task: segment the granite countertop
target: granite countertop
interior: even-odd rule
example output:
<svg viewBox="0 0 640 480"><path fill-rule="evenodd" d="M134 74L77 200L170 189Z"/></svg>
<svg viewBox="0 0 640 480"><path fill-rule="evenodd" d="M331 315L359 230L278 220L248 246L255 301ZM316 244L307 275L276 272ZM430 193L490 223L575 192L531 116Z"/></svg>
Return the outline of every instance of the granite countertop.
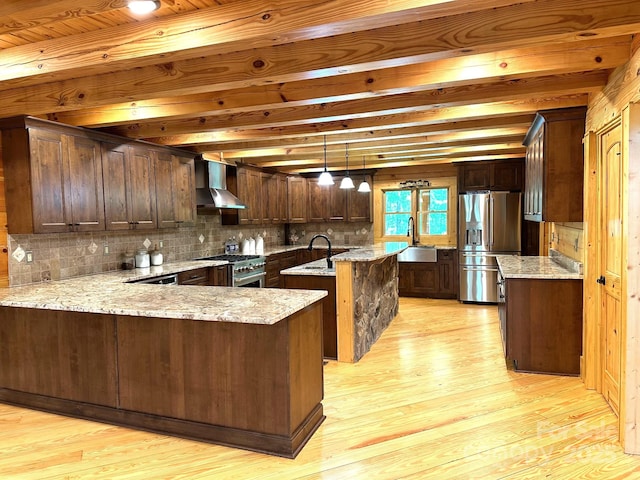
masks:
<svg viewBox="0 0 640 480"><path fill-rule="evenodd" d="M192 261L171 263L156 267L116 272L0 289L0 306L44 309L95 313L182 319L272 325L326 296L326 291L306 290L228 287L162 285L127 283L134 280L224 263L213 261Z"/></svg>
<svg viewBox="0 0 640 480"><path fill-rule="evenodd" d="M350 261L354 262L368 261L372 261L384 258L389 256L396 255L406 249L409 243L404 242L382 242L370 246L358 248L336 255L332 256L332 261Z"/></svg>
<svg viewBox="0 0 640 480"><path fill-rule="evenodd" d="M318 276L328 276L335 277L336 275L335 266L329 269L327 263L326 259L322 259L292 267L280 271L280 274L285 275L295 275Z"/></svg>
<svg viewBox="0 0 640 480"><path fill-rule="evenodd" d="M560 279L582 279L583 277L580 272L563 265L550 256L526 256L504 255L497 255L496 257L499 268L504 278Z"/></svg>

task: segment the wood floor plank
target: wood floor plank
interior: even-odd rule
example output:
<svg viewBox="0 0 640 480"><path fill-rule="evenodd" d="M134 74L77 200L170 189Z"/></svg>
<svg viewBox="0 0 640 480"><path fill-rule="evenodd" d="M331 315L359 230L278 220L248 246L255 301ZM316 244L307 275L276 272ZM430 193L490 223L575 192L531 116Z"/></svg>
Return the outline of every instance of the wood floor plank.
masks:
<svg viewBox="0 0 640 480"><path fill-rule="evenodd" d="M400 298L400 313L365 357L355 365L330 361L325 367L325 388L324 411L328 417L295 460L286 459L151 433L43 413L0 404L0 478L27 480L60 479L249 479L272 480L316 479L515 479L595 479L640 478L640 458L623 454L617 439L616 418L600 395L586 390L578 377L518 373L508 369L503 357L496 306L461 304L457 301Z"/></svg>

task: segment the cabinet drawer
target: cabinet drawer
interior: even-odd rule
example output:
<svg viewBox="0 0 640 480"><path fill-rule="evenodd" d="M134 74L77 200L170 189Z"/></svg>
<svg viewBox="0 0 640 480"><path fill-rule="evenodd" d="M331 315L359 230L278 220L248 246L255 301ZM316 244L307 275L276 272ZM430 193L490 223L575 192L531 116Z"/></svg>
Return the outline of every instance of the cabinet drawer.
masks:
<svg viewBox="0 0 640 480"><path fill-rule="evenodd" d="M209 271L208 267L205 267L197 269L185 271L178 273L178 285L209 285Z"/></svg>

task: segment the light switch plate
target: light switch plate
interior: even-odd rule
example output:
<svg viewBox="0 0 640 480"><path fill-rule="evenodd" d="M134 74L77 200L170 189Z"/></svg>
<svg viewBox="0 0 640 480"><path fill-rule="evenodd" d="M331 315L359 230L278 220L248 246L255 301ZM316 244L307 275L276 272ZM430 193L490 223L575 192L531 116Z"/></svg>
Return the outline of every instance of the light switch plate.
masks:
<svg viewBox="0 0 640 480"><path fill-rule="evenodd" d="M33 263L33 252L31 251L25 251L25 255L26 263L29 264Z"/></svg>

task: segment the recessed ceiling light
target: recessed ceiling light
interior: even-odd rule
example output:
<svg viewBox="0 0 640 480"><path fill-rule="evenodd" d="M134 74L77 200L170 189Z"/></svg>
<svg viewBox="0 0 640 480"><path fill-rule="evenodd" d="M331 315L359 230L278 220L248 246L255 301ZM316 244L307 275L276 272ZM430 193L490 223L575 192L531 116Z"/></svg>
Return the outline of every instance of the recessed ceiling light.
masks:
<svg viewBox="0 0 640 480"><path fill-rule="evenodd" d="M138 15L142 15L150 13L156 10L160 7L160 0L133 0L128 2L128 6L132 13Z"/></svg>

